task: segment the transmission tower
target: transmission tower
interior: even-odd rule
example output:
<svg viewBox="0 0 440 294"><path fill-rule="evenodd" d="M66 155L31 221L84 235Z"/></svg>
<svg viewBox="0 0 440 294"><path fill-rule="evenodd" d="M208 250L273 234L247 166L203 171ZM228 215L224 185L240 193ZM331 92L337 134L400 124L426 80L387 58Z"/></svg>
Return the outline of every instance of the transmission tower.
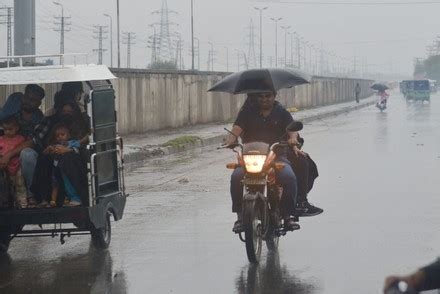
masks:
<svg viewBox="0 0 440 294"><path fill-rule="evenodd" d="M174 50L172 38L170 32L170 26L174 24L169 21L169 15L177 12L168 9L167 0L162 0L162 5L161 9L153 12L153 14L160 14L159 30L157 38L157 49L156 54L158 59L165 61L174 61Z"/></svg>
<svg viewBox="0 0 440 294"><path fill-rule="evenodd" d="M157 61L157 54L158 44L157 39L158 41L156 30L156 28L154 24L153 24L149 26L153 28L153 35L150 35L148 38L147 43L147 47L151 49L151 64L156 63Z"/></svg>
<svg viewBox="0 0 440 294"><path fill-rule="evenodd" d="M0 20L0 24L6 24L7 26L7 56L12 56L12 27L13 23L12 18L12 11L13 7L0 7L0 9L5 10L6 10L6 14L0 14ZM7 19L1 19L1 18L5 17Z"/></svg>
<svg viewBox="0 0 440 294"><path fill-rule="evenodd" d="M103 52L108 51L105 49L103 49L103 40L106 39L107 39L107 33L108 33L107 29L108 27L107 26L95 25L94 28L94 39L97 39L98 41L98 49L95 49L92 51L97 52L98 52L98 64L102 64L103 62Z"/></svg>
<svg viewBox="0 0 440 294"><path fill-rule="evenodd" d="M180 34L177 34L177 38L176 45L175 47L176 51L175 63L177 68L181 70L184 69L183 59L182 55L183 47L183 43L182 38Z"/></svg>
<svg viewBox="0 0 440 294"><path fill-rule="evenodd" d="M256 68L257 66L257 60L255 50L255 37L256 37L255 33L255 29L252 18L250 21L250 24L248 30L249 34L248 35L248 52L247 56L248 60L248 67L251 68Z"/></svg>
<svg viewBox="0 0 440 294"><path fill-rule="evenodd" d="M69 26L72 25L70 24L72 23L67 21L71 18L70 16L68 17L64 16L64 9L62 9L62 11L61 16L54 16L55 20L54 24L57 26L59 26L60 27L53 30L60 33L60 54L64 54L64 44L65 46L64 38L65 32L69 32L71 30Z"/></svg>
<svg viewBox="0 0 440 294"><path fill-rule="evenodd" d="M126 44L127 46L127 68L130 68L131 66L131 45L134 45L136 37L134 32L124 32L123 35L123 44Z"/></svg>

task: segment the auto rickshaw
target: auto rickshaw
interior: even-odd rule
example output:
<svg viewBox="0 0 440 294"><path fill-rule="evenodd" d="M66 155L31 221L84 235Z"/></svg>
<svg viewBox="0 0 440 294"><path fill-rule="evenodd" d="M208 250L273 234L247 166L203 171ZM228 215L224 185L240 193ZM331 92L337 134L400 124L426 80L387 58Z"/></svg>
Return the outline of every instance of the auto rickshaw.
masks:
<svg viewBox="0 0 440 294"><path fill-rule="evenodd" d="M126 202L126 198L124 178L123 145L122 139L117 135L117 117L115 109L115 92L111 82L115 77L105 65L83 64L77 64L75 60L85 54L64 54L59 55L0 57L5 67L0 69L0 93L8 95L22 89L25 84L38 84L45 88L47 93L54 93L65 82L82 82L86 93L84 102L93 132L89 136L89 142L85 149L84 159L87 163L88 195L88 202L78 207L38 208L17 209L13 207L0 210L0 253L6 253L12 239L20 237L59 237L62 245L68 236L90 234L95 248L104 249L108 248L111 238L111 218L117 221L122 218ZM37 58L52 58L60 58L59 65L36 63ZM69 57L73 57L74 63L68 65L65 61ZM46 99L51 99L46 94Z"/></svg>
<svg viewBox="0 0 440 294"><path fill-rule="evenodd" d="M400 87L400 91L405 97L408 90L408 88L410 81L406 80L402 80L404 81L401 81L399 85Z"/></svg>
<svg viewBox="0 0 440 294"><path fill-rule="evenodd" d="M430 97L431 91L429 80L413 80L407 82L407 91L405 96L407 100L415 100L426 101L430 101Z"/></svg>

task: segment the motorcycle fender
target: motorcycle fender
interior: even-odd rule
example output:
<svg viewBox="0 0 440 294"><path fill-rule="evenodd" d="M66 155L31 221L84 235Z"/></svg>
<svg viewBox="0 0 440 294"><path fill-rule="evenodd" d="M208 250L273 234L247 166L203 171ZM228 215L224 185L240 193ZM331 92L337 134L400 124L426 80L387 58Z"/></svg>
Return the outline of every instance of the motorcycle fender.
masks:
<svg viewBox="0 0 440 294"><path fill-rule="evenodd" d="M257 192L259 193L247 193L243 196L243 200L246 201L257 201L255 200L259 199L264 201L264 197L261 193Z"/></svg>

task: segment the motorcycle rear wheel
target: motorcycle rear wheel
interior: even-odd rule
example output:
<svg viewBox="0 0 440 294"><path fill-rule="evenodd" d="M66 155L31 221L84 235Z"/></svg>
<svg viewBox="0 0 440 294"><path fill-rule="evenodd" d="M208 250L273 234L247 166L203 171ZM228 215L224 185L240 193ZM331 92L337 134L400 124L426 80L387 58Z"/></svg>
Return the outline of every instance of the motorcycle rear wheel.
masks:
<svg viewBox="0 0 440 294"><path fill-rule="evenodd" d="M262 205L254 201L250 201L245 203L243 216L244 220L244 227L246 250L249 262L254 263L258 263L260 259L262 247L263 223L263 210Z"/></svg>

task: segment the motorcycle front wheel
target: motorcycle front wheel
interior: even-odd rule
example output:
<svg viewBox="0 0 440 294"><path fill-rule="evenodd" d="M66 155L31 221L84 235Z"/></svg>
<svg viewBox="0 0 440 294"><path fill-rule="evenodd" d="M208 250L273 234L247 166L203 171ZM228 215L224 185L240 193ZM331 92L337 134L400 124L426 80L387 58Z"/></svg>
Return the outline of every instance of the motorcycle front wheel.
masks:
<svg viewBox="0 0 440 294"><path fill-rule="evenodd" d="M263 209L262 204L256 201L246 201L244 205L243 215L244 221L244 228L246 249L248 260L252 263L258 263L261 255L262 245L263 227L264 229Z"/></svg>
<svg viewBox="0 0 440 294"><path fill-rule="evenodd" d="M276 231L278 223L279 218L279 214L274 212L272 212L270 218L270 224L268 225L268 229L267 231L265 241L266 239L266 246L269 251L275 251L278 249L279 241L279 236Z"/></svg>

